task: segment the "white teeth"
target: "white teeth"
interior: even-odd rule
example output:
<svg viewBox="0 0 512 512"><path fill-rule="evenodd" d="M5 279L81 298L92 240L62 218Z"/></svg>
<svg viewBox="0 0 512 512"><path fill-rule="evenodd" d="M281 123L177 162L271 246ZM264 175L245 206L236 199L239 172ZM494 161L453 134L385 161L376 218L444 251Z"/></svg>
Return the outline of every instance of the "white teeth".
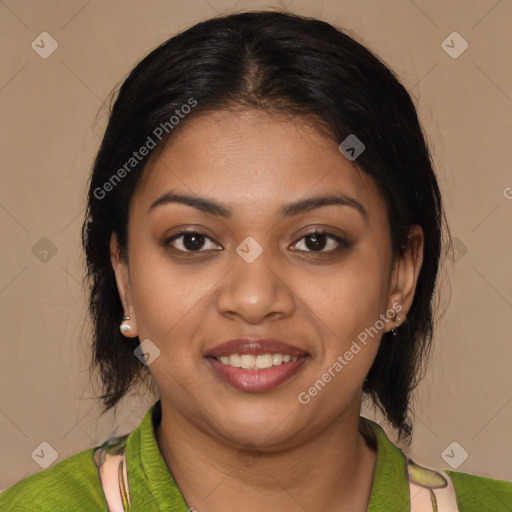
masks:
<svg viewBox="0 0 512 512"><path fill-rule="evenodd" d="M255 366L259 369L263 369L272 367L273 363L272 354L261 354L256 357L256 362Z"/></svg>
<svg viewBox="0 0 512 512"><path fill-rule="evenodd" d="M272 359L272 365L277 366L283 363L283 355L278 353L275 354L273 354Z"/></svg>
<svg viewBox="0 0 512 512"><path fill-rule="evenodd" d="M222 364L228 365L234 367L254 370L271 368L273 366L278 366L284 363L297 361L298 356L290 356L289 354L273 353L269 353L265 354L254 355L250 354L233 354L229 356L221 356L218 358Z"/></svg>
<svg viewBox="0 0 512 512"><path fill-rule="evenodd" d="M255 365L256 360L256 356L248 354L243 354L245 355L241 355L240 364L241 362L240 366L245 369L253 368Z"/></svg>
<svg viewBox="0 0 512 512"><path fill-rule="evenodd" d="M241 356L238 354L233 354L229 356L229 362L225 364L228 364L234 367L240 367L241 365Z"/></svg>

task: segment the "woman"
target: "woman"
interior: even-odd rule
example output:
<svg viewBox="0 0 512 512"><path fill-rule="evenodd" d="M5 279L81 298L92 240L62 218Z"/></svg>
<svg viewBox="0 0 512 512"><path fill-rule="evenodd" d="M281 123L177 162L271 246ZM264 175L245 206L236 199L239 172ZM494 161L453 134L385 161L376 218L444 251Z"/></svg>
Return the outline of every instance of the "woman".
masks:
<svg viewBox="0 0 512 512"><path fill-rule="evenodd" d="M274 12L257 12L220 17L199 24L170 39L138 64L121 87L93 170L83 234L91 287L90 308L94 322L94 362L103 380L105 409L113 408L134 384L144 381L157 390L160 398L131 434L73 456L14 485L0 497L1 510L57 510L210 511L302 510L399 511L416 510L504 511L512 509L512 483L449 471L433 471L416 465L388 440L380 425L359 416L363 396L370 397L401 436L410 439L409 401L432 342L434 291L442 247L443 210L439 190L412 100L390 70L366 48L325 22Z"/></svg>

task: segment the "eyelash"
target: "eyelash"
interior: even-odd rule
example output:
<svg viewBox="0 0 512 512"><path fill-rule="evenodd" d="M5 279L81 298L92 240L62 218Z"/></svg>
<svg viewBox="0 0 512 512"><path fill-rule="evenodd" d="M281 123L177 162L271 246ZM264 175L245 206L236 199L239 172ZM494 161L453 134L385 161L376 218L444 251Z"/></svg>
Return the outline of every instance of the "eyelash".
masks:
<svg viewBox="0 0 512 512"><path fill-rule="evenodd" d="M307 251L301 250L298 252L304 252L316 257L323 255L330 255L341 252L341 251L350 247L350 243L343 238L326 231L319 230L315 230L305 234L291 245L297 245L299 242L312 235L325 235L327 239L333 240L339 244L337 248L327 251L323 250L319 251ZM212 242L215 243L208 235L199 230L186 230L180 232L165 240L164 246L171 248L173 251L188 254L207 252L206 250L202 250L203 248L197 251L182 250L171 246L172 242L186 235L199 235Z"/></svg>

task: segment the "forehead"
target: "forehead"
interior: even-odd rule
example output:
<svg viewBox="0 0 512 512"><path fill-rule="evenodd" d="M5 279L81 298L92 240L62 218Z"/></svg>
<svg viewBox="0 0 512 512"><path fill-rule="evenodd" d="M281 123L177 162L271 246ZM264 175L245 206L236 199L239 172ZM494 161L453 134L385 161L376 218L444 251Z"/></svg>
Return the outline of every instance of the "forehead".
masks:
<svg viewBox="0 0 512 512"><path fill-rule="evenodd" d="M339 192L349 196L364 204L369 213L382 214L384 206L373 179L344 157L332 135L307 118L299 116L287 116L255 110L221 110L202 113L189 120L149 166L134 199L137 206L148 208L154 199L169 190L188 194L213 197L218 201L232 206L234 211L268 209L272 203L280 204L318 193Z"/></svg>

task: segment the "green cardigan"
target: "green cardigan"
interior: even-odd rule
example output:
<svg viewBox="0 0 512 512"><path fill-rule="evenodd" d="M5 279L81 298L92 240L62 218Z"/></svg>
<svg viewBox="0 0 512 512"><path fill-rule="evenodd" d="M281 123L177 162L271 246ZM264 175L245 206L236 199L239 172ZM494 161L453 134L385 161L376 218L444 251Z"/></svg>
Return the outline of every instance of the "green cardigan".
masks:
<svg viewBox="0 0 512 512"><path fill-rule="evenodd" d="M94 447L65 459L54 466L27 477L0 494L0 512L43 512L78 511L91 512L108 510L93 457ZM167 467L156 442L154 429L161 419L161 405L158 400L147 412L138 427L128 435L126 452L132 508L134 512L188 512L188 508ZM364 429L373 432L377 447L377 461L368 512L409 512L409 488L406 473L406 457L388 438L382 428L371 420L360 418ZM456 489L459 512L512 512L512 483L458 472L448 471Z"/></svg>

